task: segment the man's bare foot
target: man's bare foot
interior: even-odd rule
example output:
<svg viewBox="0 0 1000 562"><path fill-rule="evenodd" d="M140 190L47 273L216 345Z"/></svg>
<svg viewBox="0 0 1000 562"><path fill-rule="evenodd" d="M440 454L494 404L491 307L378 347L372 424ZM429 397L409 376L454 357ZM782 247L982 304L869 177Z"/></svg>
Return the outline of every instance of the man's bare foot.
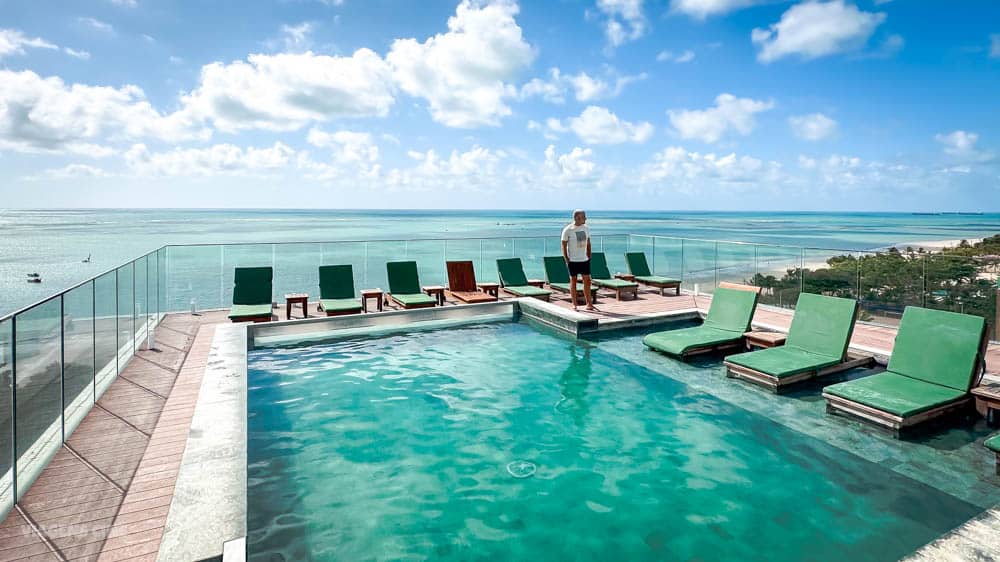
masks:
<svg viewBox="0 0 1000 562"><path fill-rule="evenodd" d="M598 311L598 310L595 306L591 305L588 305L586 308L587 311Z"/></svg>

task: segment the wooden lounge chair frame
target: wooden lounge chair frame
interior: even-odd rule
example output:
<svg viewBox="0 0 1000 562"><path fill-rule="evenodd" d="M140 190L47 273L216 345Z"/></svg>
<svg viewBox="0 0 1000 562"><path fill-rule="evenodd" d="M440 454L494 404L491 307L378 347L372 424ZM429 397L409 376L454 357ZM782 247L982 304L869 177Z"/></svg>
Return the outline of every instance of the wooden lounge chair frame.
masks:
<svg viewBox="0 0 1000 562"><path fill-rule="evenodd" d="M466 303L472 303L493 302L498 300L498 296L491 295L481 290L478 286L475 275L474 264L470 259L465 261L447 261L446 266L448 278L448 293L455 298Z"/></svg>
<svg viewBox="0 0 1000 562"><path fill-rule="evenodd" d="M926 422L970 410L974 403L974 396L969 392L964 396L914 415L904 417L825 392L823 396L827 402L826 409L827 413L867 422L890 431L898 439L907 431ZM985 357L989 342L987 327L985 322L974 364L970 389L979 385L986 369Z"/></svg>
<svg viewBox="0 0 1000 562"><path fill-rule="evenodd" d="M874 356L866 354L853 353L848 350L853 332L861 307L856 303L845 347L845 351L839 363L818 369L809 370L786 377L779 377L741 365L735 364L728 360L724 362L727 372L727 377L740 379L758 385L778 394L784 391L789 387L808 380L843 372L855 368L872 366L875 362Z"/></svg>

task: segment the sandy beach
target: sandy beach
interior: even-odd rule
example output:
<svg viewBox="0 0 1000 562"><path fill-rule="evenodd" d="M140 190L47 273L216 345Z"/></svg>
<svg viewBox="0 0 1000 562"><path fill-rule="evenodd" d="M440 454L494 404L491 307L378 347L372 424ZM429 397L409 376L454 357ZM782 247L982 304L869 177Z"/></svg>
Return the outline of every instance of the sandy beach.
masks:
<svg viewBox="0 0 1000 562"><path fill-rule="evenodd" d="M897 244L894 246L902 251L909 247L916 249L922 248L927 251L939 251L945 248L958 246L963 239L951 239L948 240L914 241ZM974 244L983 240L982 238L967 238L966 241L970 244Z"/></svg>

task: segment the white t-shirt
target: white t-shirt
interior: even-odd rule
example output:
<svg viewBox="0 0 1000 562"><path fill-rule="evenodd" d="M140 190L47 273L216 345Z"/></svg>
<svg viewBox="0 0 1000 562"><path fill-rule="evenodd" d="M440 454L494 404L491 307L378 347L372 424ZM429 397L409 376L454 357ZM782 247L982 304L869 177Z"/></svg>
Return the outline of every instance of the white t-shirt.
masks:
<svg viewBox="0 0 1000 562"><path fill-rule="evenodd" d="M573 262L584 262L588 260L587 249L590 236L589 230L589 226L585 224L578 226L573 223L565 227L562 232L561 240L568 243L567 245L569 260Z"/></svg>

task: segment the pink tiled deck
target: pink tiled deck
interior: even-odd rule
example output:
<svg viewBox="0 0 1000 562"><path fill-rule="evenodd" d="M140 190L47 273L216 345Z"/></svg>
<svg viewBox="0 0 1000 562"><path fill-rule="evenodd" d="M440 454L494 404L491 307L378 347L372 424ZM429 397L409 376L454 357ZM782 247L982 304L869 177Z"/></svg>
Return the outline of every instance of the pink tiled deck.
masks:
<svg viewBox="0 0 1000 562"><path fill-rule="evenodd" d="M0 524L0 561L118 560L155 560L159 548L216 324L227 322L226 313L218 310L201 315L179 314L167 316L156 331L158 351L141 350L70 437L18 505ZM602 295L595 316L602 320L624 319L694 309L707 310L711 300L709 296L663 296L651 291L641 291L638 299L621 301ZM858 324L851 344L891 352L896 329ZM759 308L754 321L785 330L790 325L792 311ZM991 345L988 354L988 371L1000 374L1000 346ZM568 298L557 294L552 302L569 309ZM309 315L318 316L313 302ZM283 317L284 305L274 311Z"/></svg>

